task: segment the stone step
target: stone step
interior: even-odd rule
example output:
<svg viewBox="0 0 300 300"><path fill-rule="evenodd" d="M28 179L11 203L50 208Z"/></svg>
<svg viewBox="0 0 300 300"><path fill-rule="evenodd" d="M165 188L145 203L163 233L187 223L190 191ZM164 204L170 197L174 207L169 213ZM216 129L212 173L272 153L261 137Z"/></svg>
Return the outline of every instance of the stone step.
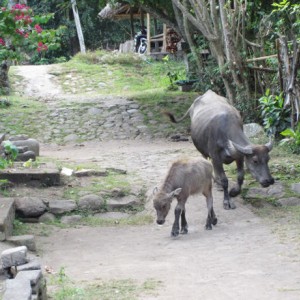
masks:
<svg viewBox="0 0 300 300"><path fill-rule="evenodd" d="M15 216L15 208L14 199L10 198L0 198L0 241L4 241L5 240L10 236L12 235L13 229L13 224Z"/></svg>
<svg viewBox="0 0 300 300"><path fill-rule="evenodd" d="M24 168L21 164L15 163L15 167L5 169L0 171L0 179L6 179L12 182L17 184L22 183L30 184L31 183L38 183L43 186L56 186L60 184L60 172L58 168L52 165L42 165L37 168Z"/></svg>

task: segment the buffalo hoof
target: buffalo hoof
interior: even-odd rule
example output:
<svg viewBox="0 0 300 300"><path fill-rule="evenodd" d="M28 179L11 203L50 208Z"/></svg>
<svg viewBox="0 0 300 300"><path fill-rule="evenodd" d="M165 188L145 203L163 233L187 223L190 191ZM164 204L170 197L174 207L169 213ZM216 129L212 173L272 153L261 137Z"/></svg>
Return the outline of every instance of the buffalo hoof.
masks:
<svg viewBox="0 0 300 300"><path fill-rule="evenodd" d="M230 209L230 205L229 202L223 202L223 207L225 210L229 210Z"/></svg>
<svg viewBox="0 0 300 300"><path fill-rule="evenodd" d="M182 228L180 232L182 234L187 234L188 232L188 228L186 227L184 228Z"/></svg>
<svg viewBox="0 0 300 300"><path fill-rule="evenodd" d="M212 224L215 226L216 225L218 220L216 219L218 218L216 218L212 220Z"/></svg>
<svg viewBox="0 0 300 300"><path fill-rule="evenodd" d="M224 209L227 210L231 209L235 209L236 207L233 201L228 201L230 202L224 202L223 205Z"/></svg>
<svg viewBox="0 0 300 300"><path fill-rule="evenodd" d="M230 209L235 209L236 207L236 206L233 201L229 200L231 201L229 201Z"/></svg>
<svg viewBox="0 0 300 300"><path fill-rule="evenodd" d="M172 231L171 233L171 237L177 237L179 235L179 231Z"/></svg>
<svg viewBox="0 0 300 300"><path fill-rule="evenodd" d="M235 197L239 195L241 191L241 190L237 188L232 188L229 193L230 197Z"/></svg>
<svg viewBox="0 0 300 300"><path fill-rule="evenodd" d="M208 230L212 230L212 228L211 224L206 224L205 229Z"/></svg>

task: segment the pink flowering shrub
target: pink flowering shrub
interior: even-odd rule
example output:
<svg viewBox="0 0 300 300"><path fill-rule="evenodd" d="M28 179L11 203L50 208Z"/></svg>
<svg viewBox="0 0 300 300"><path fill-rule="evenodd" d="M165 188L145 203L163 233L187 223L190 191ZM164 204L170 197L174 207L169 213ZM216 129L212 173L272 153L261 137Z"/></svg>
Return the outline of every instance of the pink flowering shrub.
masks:
<svg viewBox="0 0 300 300"><path fill-rule="evenodd" d="M41 54L49 49L54 50L59 47L59 32L55 30L43 30L40 24L44 24L48 22L52 16L51 14L42 16L38 16L34 15L32 9L28 6L24 4L14 4L11 9L4 7L0 7L0 61L21 60L22 54L36 51Z"/></svg>

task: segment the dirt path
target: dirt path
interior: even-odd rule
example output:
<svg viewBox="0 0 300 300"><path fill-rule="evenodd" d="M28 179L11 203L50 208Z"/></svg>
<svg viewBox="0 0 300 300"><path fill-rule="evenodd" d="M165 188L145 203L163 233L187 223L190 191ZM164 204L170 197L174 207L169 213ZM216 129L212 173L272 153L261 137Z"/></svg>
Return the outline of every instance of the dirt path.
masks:
<svg viewBox="0 0 300 300"><path fill-rule="evenodd" d="M222 207L222 193L214 189L215 210L219 221L212 231L205 231L206 208L204 198L200 196L189 199L187 207L187 219L189 223L189 234L174 239L170 237L171 226L173 221L173 212L169 213L166 224L160 227L155 224L145 226L109 227L87 227L63 229L57 229L48 236L37 237L37 244L41 250L41 258L44 265L51 266L56 272L64 266L68 276L78 282L119 279L132 279L140 283L151 278L162 282L161 286L157 288L155 296L144 296L139 299L214 300L240 299L263 300L296 300L300 299L300 267L299 250L291 243L282 243L269 225L252 213L250 209L237 199L237 210L225 211ZM190 142L173 143L162 140L148 141L128 141L98 142L84 143L84 147L65 146L41 147L41 155L49 157L81 162L92 161L99 166L125 168L130 176L141 176L150 190L162 180L170 164L176 157L184 155L195 156L199 155ZM39 80L32 75L39 74L31 67L22 75L28 74L28 83ZM41 98L47 91L47 77L43 80L44 88L39 91ZM149 213L155 215L150 202L147 207Z"/></svg>

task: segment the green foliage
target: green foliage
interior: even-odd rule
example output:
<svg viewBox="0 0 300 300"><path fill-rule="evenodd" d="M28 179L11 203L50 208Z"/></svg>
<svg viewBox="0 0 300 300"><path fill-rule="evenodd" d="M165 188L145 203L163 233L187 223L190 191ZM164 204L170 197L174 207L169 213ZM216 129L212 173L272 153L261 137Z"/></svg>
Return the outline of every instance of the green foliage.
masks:
<svg viewBox="0 0 300 300"><path fill-rule="evenodd" d="M293 4L293 1L282 0L280 3L273 3L272 6L273 6L272 17L274 18L274 22L275 26L274 31L275 31L281 34L286 35L290 38L294 35L296 35L300 33L300 4Z"/></svg>
<svg viewBox="0 0 300 300"><path fill-rule="evenodd" d="M176 81L186 79L186 75L184 70L173 64L168 54L162 60L166 66L168 71L167 74L166 74L169 79L170 85L168 88L170 90L177 90L178 88L178 86L176 86Z"/></svg>
<svg viewBox="0 0 300 300"><path fill-rule="evenodd" d="M272 136L278 137L280 132L287 128L288 124L290 124L290 110L284 108L284 99L282 94L278 95L274 95L270 94L270 90L268 88L265 95L259 99L259 103L260 103L259 107L263 121L263 125L266 132L268 136Z"/></svg>
<svg viewBox="0 0 300 300"><path fill-rule="evenodd" d="M300 154L300 123L298 123L296 128L294 131L292 128L288 128L281 132L280 133L281 135L285 137L285 138L280 141L280 145L288 145L292 152L293 153Z"/></svg>
<svg viewBox="0 0 300 300"><path fill-rule="evenodd" d="M17 157L18 155L18 150L16 146L14 145L9 141L5 141L3 145L3 146L5 153L5 157L0 157L0 169L4 169L13 165L13 163Z"/></svg>

